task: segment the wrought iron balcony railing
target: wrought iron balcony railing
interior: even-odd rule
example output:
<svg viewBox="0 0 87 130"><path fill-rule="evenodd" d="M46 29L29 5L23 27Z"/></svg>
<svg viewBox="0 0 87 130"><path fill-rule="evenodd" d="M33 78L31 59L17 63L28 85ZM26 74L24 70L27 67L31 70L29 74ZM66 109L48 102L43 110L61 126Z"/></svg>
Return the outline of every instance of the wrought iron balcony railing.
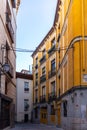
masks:
<svg viewBox="0 0 87 130"><path fill-rule="evenodd" d="M46 101L46 95L42 95L41 97L40 95L40 103L45 103Z"/></svg>
<svg viewBox="0 0 87 130"><path fill-rule="evenodd" d="M13 67L9 59L9 58L6 57L6 63L8 63L10 67L9 71L7 72L10 77L13 78Z"/></svg>
<svg viewBox="0 0 87 130"><path fill-rule="evenodd" d="M48 94L48 101L50 102L56 99L56 93L54 92L52 92Z"/></svg>
<svg viewBox="0 0 87 130"><path fill-rule="evenodd" d="M50 78L56 75L56 68L54 68L54 69L48 72L48 78Z"/></svg>
<svg viewBox="0 0 87 130"><path fill-rule="evenodd" d="M55 52L55 48L56 48L54 44L48 51L48 55L50 56Z"/></svg>
<svg viewBox="0 0 87 130"><path fill-rule="evenodd" d="M24 88L24 91L27 92L29 91L29 88Z"/></svg>
<svg viewBox="0 0 87 130"><path fill-rule="evenodd" d="M38 69L38 64L36 64L35 67L35 69Z"/></svg>
<svg viewBox="0 0 87 130"><path fill-rule="evenodd" d="M35 100L35 104L38 103L38 98L36 96Z"/></svg>
<svg viewBox="0 0 87 130"><path fill-rule="evenodd" d="M47 81L46 80L46 73L44 76L43 74L40 78L40 83Z"/></svg>
<svg viewBox="0 0 87 130"><path fill-rule="evenodd" d="M12 43L14 43L14 31L12 26L11 19L8 12L7 14L6 12L6 26L8 30Z"/></svg>
<svg viewBox="0 0 87 130"><path fill-rule="evenodd" d="M40 60L40 65L44 63L46 60L46 55L44 55Z"/></svg>
<svg viewBox="0 0 87 130"><path fill-rule="evenodd" d="M38 80L36 80L35 85L36 86L38 86Z"/></svg>

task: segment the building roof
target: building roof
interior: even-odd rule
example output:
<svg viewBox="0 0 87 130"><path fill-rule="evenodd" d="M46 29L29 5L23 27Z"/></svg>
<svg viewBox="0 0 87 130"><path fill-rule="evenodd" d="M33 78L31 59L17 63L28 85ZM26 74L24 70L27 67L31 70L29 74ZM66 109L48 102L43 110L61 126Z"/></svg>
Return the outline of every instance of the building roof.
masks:
<svg viewBox="0 0 87 130"><path fill-rule="evenodd" d="M37 47L35 51L33 52L32 57L38 52L40 47L43 45L44 45L44 43L46 39L46 37L47 39L49 35L51 35L54 29L54 28L53 26L47 34L42 41Z"/></svg>
<svg viewBox="0 0 87 130"><path fill-rule="evenodd" d="M16 72L16 78L26 79L31 80L33 80L33 75L32 74L28 74L20 72Z"/></svg>
<svg viewBox="0 0 87 130"><path fill-rule="evenodd" d="M58 21L59 17L59 15L58 11L60 11L60 7L59 7L61 4L61 0L58 0L56 8L55 16L53 26L55 26Z"/></svg>
<svg viewBox="0 0 87 130"><path fill-rule="evenodd" d="M58 11L60 10L59 5L61 4L61 0L58 0L56 9L54 21L53 25L47 34L42 41L37 47L35 51L33 52L32 57L36 54L41 46L45 44L44 43L46 39L47 37L48 39L49 35L51 35L54 30L54 29L59 17L59 15Z"/></svg>

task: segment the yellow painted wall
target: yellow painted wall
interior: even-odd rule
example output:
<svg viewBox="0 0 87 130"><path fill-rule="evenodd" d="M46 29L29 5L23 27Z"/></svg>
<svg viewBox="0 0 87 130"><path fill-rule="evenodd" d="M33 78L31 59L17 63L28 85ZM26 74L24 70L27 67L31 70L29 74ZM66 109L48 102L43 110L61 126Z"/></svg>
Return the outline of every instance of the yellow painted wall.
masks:
<svg viewBox="0 0 87 130"><path fill-rule="evenodd" d="M72 40L77 37L86 35L87 31L86 32L87 24L87 10L86 5L87 7L87 1L79 0L70 0L68 1L66 0L62 3L64 4L64 8L63 5L61 6L62 8L60 11L60 25L61 26L60 31L62 35L61 36L59 46L60 44L60 63L62 63L61 68L60 66L61 75L60 84L61 88L61 92L63 93L69 89L74 86L78 86L82 84L83 84L87 85L87 83L83 83L83 74L87 74L87 65L86 60L87 56L86 45L86 41L75 42L73 46L73 48L70 48L66 55L67 55L67 62L68 66L67 66L68 71L67 72L65 66L64 68L64 64L66 57L65 55L66 51L66 47L68 47ZM68 2L71 2L70 8L68 8L67 9L67 4L69 6L70 3ZM67 85L66 87L66 83L67 81ZM66 16L62 16L61 16L62 15L64 15ZM67 79L66 77L67 74ZM82 6L83 4L83 8ZM69 13L68 11L69 9ZM64 19L62 18L64 17ZM65 31L64 29L65 27ZM63 13L64 11L64 14ZM65 50L62 50L63 49Z"/></svg>
<svg viewBox="0 0 87 130"><path fill-rule="evenodd" d="M74 42L73 46L67 50L67 49L72 41L80 36L87 36L87 0L60 0L62 1L62 5L61 3L59 12L59 18L55 27L54 31L44 40L44 43L40 48L41 51L44 45L47 51L51 48L51 41L54 37L55 35L56 41L57 41L59 33L60 33L60 41L56 43L56 49L60 48L60 58L59 56L59 52L57 51L54 52L52 56L49 57L48 53L46 52L46 58L47 58L45 63L46 65L46 82L45 80L46 86L46 99L48 102L48 94L50 90L50 80L48 77L48 73L51 69L50 61L51 61L53 56L55 55L56 61L56 70L57 72L55 76L56 78L56 85L57 97L59 93L59 87L60 89L60 94L64 94L66 91L75 86L83 85L87 85L87 82L84 82L83 77L85 73L86 76L87 72L87 41L80 41ZM40 97L41 93L40 89L41 87L40 83L41 71L41 67L42 67L39 62L38 65L38 77L39 83L38 87L39 93L38 98ZM34 62L34 66L35 64L35 56L38 55L38 59L39 61L42 57L42 53L40 52L36 52L38 53L33 56ZM34 74L36 72L35 68L34 70ZM60 75L60 79L59 80L58 75ZM54 120L54 117L52 117L52 120ZM59 65L59 61L60 63L60 68ZM43 122L45 122L41 120L43 119L40 120ZM35 81L35 76L34 79ZM60 24L60 28L59 26ZM42 111L41 112L42 114Z"/></svg>

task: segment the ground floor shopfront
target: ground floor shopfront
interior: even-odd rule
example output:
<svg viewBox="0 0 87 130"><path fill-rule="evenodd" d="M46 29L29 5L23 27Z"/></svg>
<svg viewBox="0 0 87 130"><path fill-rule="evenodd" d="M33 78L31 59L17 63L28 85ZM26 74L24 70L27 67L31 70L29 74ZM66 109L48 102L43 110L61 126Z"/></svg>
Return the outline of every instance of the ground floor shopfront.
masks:
<svg viewBox="0 0 87 130"><path fill-rule="evenodd" d="M13 103L13 100L10 98L2 94L0 94L0 130L2 130L7 127L9 126L13 126L14 122L14 115L15 111Z"/></svg>
<svg viewBox="0 0 87 130"><path fill-rule="evenodd" d="M74 87L69 90L65 93L56 99L56 100L49 103L50 102L47 102L40 104L39 103L35 105L34 104L33 115L33 121L39 123L50 124L55 125L64 129L65 130L87 130L87 86L77 86L79 87Z"/></svg>

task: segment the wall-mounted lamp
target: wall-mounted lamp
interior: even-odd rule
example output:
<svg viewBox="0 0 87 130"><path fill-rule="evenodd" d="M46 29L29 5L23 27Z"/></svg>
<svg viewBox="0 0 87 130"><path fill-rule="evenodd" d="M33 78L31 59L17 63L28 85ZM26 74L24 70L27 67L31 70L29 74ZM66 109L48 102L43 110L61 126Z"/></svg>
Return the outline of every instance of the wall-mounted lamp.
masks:
<svg viewBox="0 0 87 130"><path fill-rule="evenodd" d="M3 68L4 72L8 72L10 69L10 65L6 63L3 65Z"/></svg>
<svg viewBox="0 0 87 130"><path fill-rule="evenodd" d="M6 63L4 65L0 64L1 65L0 68L0 95L1 93L1 75L5 73L9 72L10 68L10 65Z"/></svg>

